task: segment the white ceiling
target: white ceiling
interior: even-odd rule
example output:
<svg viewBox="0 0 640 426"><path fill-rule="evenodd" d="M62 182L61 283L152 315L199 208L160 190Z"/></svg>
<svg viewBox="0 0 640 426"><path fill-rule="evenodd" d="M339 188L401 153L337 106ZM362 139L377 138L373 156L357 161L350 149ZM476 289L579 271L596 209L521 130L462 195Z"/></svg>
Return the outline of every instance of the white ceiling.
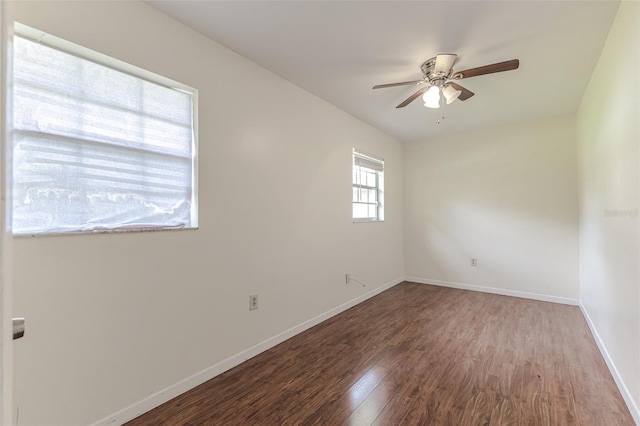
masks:
<svg viewBox="0 0 640 426"><path fill-rule="evenodd" d="M148 3L238 53L371 125L405 142L422 141L434 136L515 122L572 114L576 112L619 5L617 1L351 1L171 1L161 0ZM461 70L516 58L521 62L518 70L466 79L459 82L477 95L465 101L457 101L439 110L426 109L419 100L402 109L394 108L417 89L414 85L372 90L373 85L421 79L420 63L439 53L455 53L459 56L453 70ZM446 117L437 125L438 112Z"/></svg>

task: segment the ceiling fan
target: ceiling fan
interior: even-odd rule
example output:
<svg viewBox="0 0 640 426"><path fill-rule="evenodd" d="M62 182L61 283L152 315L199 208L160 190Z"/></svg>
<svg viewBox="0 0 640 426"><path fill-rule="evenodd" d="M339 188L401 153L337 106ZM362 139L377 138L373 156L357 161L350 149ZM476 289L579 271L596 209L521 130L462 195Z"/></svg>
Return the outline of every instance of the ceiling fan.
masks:
<svg viewBox="0 0 640 426"><path fill-rule="evenodd" d="M423 94L424 106L431 108L440 108L441 93L444 97L448 105L457 99L463 101L472 97L474 93L456 83L456 80L517 69L519 65L518 59L501 62L457 72L453 72L453 66L457 58L456 54L438 54L437 56L429 59L421 65L423 79L419 80L377 85L373 89L392 87L406 85L425 85L395 108L403 108Z"/></svg>

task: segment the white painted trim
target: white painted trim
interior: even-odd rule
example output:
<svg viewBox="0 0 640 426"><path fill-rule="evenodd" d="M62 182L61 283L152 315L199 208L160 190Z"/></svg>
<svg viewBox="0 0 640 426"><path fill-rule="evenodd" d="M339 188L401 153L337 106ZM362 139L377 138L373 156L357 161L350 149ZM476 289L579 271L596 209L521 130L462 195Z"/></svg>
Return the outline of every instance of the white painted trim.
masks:
<svg viewBox="0 0 640 426"><path fill-rule="evenodd" d="M579 306L581 311L589 327L599 349L606 363L631 414L635 421L636 425L640 425L640 411L638 408L625 384L607 350L599 334L584 305L580 301Z"/></svg>
<svg viewBox="0 0 640 426"><path fill-rule="evenodd" d="M166 402L236 366L249 359L302 332L386 290L404 281L404 278L398 278L353 299L272 337L264 341L203 370L150 396L92 424L92 426L121 425Z"/></svg>
<svg viewBox="0 0 640 426"><path fill-rule="evenodd" d="M555 296L524 292L499 288L482 286L444 281L431 279L427 279L416 277L405 277L405 281L423 284L428 284L445 287L495 294L549 302L569 305L578 306L580 302L578 299L574 299Z"/></svg>

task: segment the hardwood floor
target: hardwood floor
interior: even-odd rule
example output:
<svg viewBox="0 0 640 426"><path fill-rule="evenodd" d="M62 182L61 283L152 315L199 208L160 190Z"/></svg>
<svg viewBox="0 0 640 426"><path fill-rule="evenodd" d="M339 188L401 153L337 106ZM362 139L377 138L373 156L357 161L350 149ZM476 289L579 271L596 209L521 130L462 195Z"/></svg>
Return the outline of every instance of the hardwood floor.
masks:
<svg viewBox="0 0 640 426"><path fill-rule="evenodd" d="M128 426L147 425L435 425L635 425L580 312L577 307L411 283L403 283L296 336L130 422Z"/></svg>

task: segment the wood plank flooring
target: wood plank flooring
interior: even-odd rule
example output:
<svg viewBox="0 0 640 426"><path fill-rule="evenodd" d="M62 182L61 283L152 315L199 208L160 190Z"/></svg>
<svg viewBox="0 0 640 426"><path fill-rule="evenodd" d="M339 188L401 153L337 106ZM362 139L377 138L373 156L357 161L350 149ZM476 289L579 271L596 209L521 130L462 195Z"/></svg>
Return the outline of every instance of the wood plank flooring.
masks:
<svg viewBox="0 0 640 426"><path fill-rule="evenodd" d="M128 423L127 425L551 425L635 425L580 312L577 307L411 283L403 283L294 337Z"/></svg>

